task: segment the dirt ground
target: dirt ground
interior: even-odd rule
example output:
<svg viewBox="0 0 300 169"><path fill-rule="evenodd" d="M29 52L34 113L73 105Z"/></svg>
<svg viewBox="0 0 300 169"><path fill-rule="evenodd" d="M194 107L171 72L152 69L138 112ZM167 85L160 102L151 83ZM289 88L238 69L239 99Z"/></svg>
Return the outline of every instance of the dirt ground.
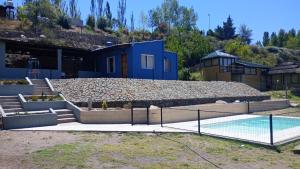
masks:
<svg viewBox="0 0 300 169"><path fill-rule="evenodd" d="M50 132L10 131L0 131L0 169L56 169L65 168L69 169L80 168L170 168L227 168L234 169L238 168L245 169L252 169L271 168L275 169L290 168L300 168L300 156L292 153L291 148L300 142L294 143L281 148L281 153L266 148L244 143L191 134L154 134L150 133L146 134L136 133L94 133L72 132Z"/></svg>

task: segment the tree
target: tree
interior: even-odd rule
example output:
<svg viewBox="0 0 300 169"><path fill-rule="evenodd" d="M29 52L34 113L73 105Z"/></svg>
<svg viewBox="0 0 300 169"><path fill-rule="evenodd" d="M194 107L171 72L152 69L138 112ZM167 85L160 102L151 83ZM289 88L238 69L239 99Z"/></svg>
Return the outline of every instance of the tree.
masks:
<svg viewBox="0 0 300 169"><path fill-rule="evenodd" d="M108 25L107 21L109 21L104 17L103 16L101 17L97 20L97 25L98 29L105 30L107 29Z"/></svg>
<svg viewBox="0 0 300 169"><path fill-rule="evenodd" d="M288 36L291 37L296 37L296 30L294 28L292 29L288 32Z"/></svg>
<svg viewBox="0 0 300 169"><path fill-rule="evenodd" d="M88 18L87 25L88 25L92 28L95 28L96 27L95 14L96 7L95 0L91 0L90 11L91 13L89 17ZM94 23L94 25L89 25L90 24L91 24Z"/></svg>
<svg viewBox="0 0 300 169"><path fill-rule="evenodd" d="M73 18L80 19L81 15L80 10L78 8L77 4L77 0L70 0L69 3L69 7L70 17Z"/></svg>
<svg viewBox="0 0 300 169"><path fill-rule="evenodd" d="M245 44L250 44L252 39L251 38L252 34L252 30L249 28L244 24L240 26L239 31L239 36L243 42L247 43Z"/></svg>
<svg viewBox="0 0 300 169"><path fill-rule="evenodd" d="M107 0L105 10L105 14L107 21L107 27L111 29L113 26L112 14L110 9L110 5L108 1Z"/></svg>
<svg viewBox="0 0 300 169"><path fill-rule="evenodd" d="M275 32L274 31L271 35L271 39L270 42L272 46L278 46L278 41L277 36Z"/></svg>
<svg viewBox="0 0 300 169"><path fill-rule="evenodd" d="M144 38L144 34L147 26L148 20L147 14L146 16L145 13L142 11L141 10L140 17L141 29L143 33L143 40Z"/></svg>
<svg viewBox="0 0 300 169"><path fill-rule="evenodd" d="M118 16L118 27L121 28L125 28L126 26L126 16L125 18L126 10L126 0L119 0L118 7L118 12L117 10Z"/></svg>
<svg viewBox="0 0 300 169"><path fill-rule="evenodd" d="M214 36L220 40L225 40L224 35L224 30L221 26L217 26L217 27L214 32Z"/></svg>
<svg viewBox="0 0 300 169"><path fill-rule="evenodd" d="M206 34L208 36L215 36L214 31L210 29L209 29Z"/></svg>
<svg viewBox="0 0 300 169"><path fill-rule="evenodd" d="M182 16L180 17L181 19L178 24L180 26L184 29L189 31L190 30L195 28L196 26L196 24L198 17L193 8L187 9L189 8L183 7L181 8L182 12L181 10L182 13L181 14Z"/></svg>
<svg viewBox="0 0 300 169"><path fill-rule="evenodd" d="M101 18L103 15L103 2L105 1L101 0L97 0L98 4L98 8L97 13L98 18Z"/></svg>
<svg viewBox="0 0 300 169"><path fill-rule="evenodd" d="M264 32L263 37L263 46L267 46L271 43L270 42L269 32Z"/></svg>
<svg viewBox="0 0 300 169"><path fill-rule="evenodd" d="M89 27L89 28L94 29L95 27L95 17L91 15L89 15L87 20L86 25L90 26Z"/></svg>
<svg viewBox="0 0 300 169"><path fill-rule="evenodd" d="M131 22L130 30L132 33L135 29L134 24L134 16L133 11L130 18Z"/></svg>
<svg viewBox="0 0 300 169"><path fill-rule="evenodd" d="M287 39L286 34L284 29L280 29L278 35L278 46L280 47L284 47L286 44Z"/></svg>
<svg viewBox="0 0 300 169"><path fill-rule="evenodd" d="M223 34L224 33L223 37L226 41L227 40L235 38L235 29L236 29L233 25L233 21L231 17L230 16L228 17L226 22L223 22L223 32L224 30Z"/></svg>
<svg viewBox="0 0 300 169"><path fill-rule="evenodd" d="M149 10L148 15L149 15L148 20L148 25L152 30L153 33L154 28L159 26L160 21L159 16L159 14L157 10Z"/></svg>

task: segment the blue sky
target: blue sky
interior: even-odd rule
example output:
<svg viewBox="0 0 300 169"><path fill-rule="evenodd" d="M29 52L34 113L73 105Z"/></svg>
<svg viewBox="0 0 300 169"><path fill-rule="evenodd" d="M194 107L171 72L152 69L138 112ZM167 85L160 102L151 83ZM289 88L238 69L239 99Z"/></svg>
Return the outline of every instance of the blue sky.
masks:
<svg viewBox="0 0 300 169"><path fill-rule="evenodd" d="M193 6L198 15L198 27L202 30L208 30L208 14L211 14L211 28L215 28L217 25L221 25L230 14L233 19L236 27L242 24L245 24L253 30L253 41L261 40L264 31L268 31L270 32L277 31L281 28L287 29L295 28L296 30L300 30L300 12L299 8L300 4L299 0L235 0L179 0L180 4L189 7ZM161 4L164 0L127 0L127 23L129 23L130 14L134 11L135 21L135 26L139 27L139 18L141 11L147 12L151 9L156 7ZM90 0L78 0L79 6L82 14L82 18L85 19L90 11ZM116 17L118 0L108 0L111 6L111 8L114 17ZM20 6L21 0L16 1ZM1 3L5 0L0 0Z"/></svg>

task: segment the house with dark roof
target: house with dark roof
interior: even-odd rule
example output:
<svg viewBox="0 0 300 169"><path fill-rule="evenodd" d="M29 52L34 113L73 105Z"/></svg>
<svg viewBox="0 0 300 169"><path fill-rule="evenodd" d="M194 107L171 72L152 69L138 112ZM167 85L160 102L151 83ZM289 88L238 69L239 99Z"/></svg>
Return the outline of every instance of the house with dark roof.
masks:
<svg viewBox="0 0 300 169"><path fill-rule="evenodd" d="M299 61L297 62L285 62L275 66L276 67L271 68L268 73L269 77L269 79L270 87L275 90L279 90L287 88L299 88L300 86L300 63Z"/></svg>
<svg viewBox="0 0 300 169"><path fill-rule="evenodd" d="M201 59L200 70L202 71L204 79L208 81L234 81L244 83L257 89L262 90L267 90L267 72L269 67L264 65L248 62L242 61L238 56L230 55L219 50L211 53Z"/></svg>
<svg viewBox="0 0 300 169"><path fill-rule="evenodd" d="M47 43L47 40L41 40L37 42L31 42L29 38L23 38L20 40L2 38L0 41L0 79L15 79L27 77L34 78L53 78L57 79L64 78L127 78L150 79L178 80L177 59L177 54L169 51L165 51L164 46L164 41L159 40L155 41L140 42L121 44L115 44L107 43L107 45L100 46L97 48L85 48L73 47L57 44L51 44Z"/></svg>

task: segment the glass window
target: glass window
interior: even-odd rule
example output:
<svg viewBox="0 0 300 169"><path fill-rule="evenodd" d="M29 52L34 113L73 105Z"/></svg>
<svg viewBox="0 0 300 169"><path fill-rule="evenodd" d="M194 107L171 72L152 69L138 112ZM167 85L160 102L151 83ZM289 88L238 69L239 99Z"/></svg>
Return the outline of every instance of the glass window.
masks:
<svg viewBox="0 0 300 169"><path fill-rule="evenodd" d="M171 61L168 59L164 59L164 72L171 72Z"/></svg>
<svg viewBox="0 0 300 169"><path fill-rule="evenodd" d="M299 75L297 74L292 74L291 79L292 83L299 83Z"/></svg>
<svg viewBox="0 0 300 169"><path fill-rule="evenodd" d="M204 62L204 66L207 67L211 66L211 60L205 60Z"/></svg>
<svg viewBox="0 0 300 169"><path fill-rule="evenodd" d="M115 57L114 56L112 57L108 57L107 60L107 73L114 73L115 71Z"/></svg>
<svg viewBox="0 0 300 169"><path fill-rule="evenodd" d="M257 73L256 72L256 68L247 68L246 66L245 70L245 74L252 75L256 75Z"/></svg>
<svg viewBox="0 0 300 169"><path fill-rule="evenodd" d="M212 62L213 67L214 66L219 65L219 59L213 59Z"/></svg>
<svg viewBox="0 0 300 169"><path fill-rule="evenodd" d="M154 55L144 54L142 54L141 57L141 65L142 69L154 69Z"/></svg>

